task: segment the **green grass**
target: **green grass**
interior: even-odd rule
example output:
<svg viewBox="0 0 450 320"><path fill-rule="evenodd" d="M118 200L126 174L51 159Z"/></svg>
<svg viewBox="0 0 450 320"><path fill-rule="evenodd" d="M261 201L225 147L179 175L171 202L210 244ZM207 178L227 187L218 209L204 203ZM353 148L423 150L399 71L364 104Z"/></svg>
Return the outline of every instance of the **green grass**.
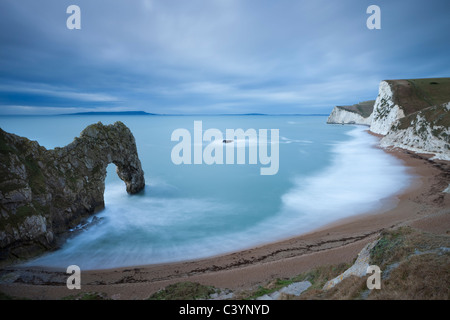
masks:
<svg viewBox="0 0 450 320"><path fill-rule="evenodd" d="M406 255L411 253L412 249L405 249L405 235L410 232L410 228L400 228L393 231L383 232L380 239L370 253L370 264L379 266L381 268L387 264L395 260L399 260Z"/></svg>
<svg viewBox="0 0 450 320"><path fill-rule="evenodd" d="M398 267L392 271L389 279L382 281L382 285L381 290L376 290L369 295L370 299L391 300L450 300L450 288L449 290L450 278L449 266L450 260L450 253L441 254L431 253L430 254L416 255L402 261Z"/></svg>
<svg viewBox="0 0 450 320"><path fill-rule="evenodd" d="M86 292L84 293L80 293L76 295L71 295L63 298L62 300L109 300L105 294L97 292Z"/></svg>
<svg viewBox="0 0 450 320"><path fill-rule="evenodd" d="M434 136L444 140L450 143L450 138L443 129L450 128L450 112L442 105L426 108L416 113L411 114L400 119L396 128L398 130L404 130L411 126L412 123L414 127L417 127L417 122L419 118L424 118L425 122L419 124L417 134L425 135L424 138L427 138L428 133L427 128L429 127L433 128L431 132Z"/></svg>
<svg viewBox="0 0 450 320"><path fill-rule="evenodd" d="M19 297L11 296L0 291L0 300L4 300L2 301L9 300L27 300L29 299Z"/></svg>
<svg viewBox="0 0 450 320"><path fill-rule="evenodd" d="M430 78L428 79L419 79L397 80L387 80L395 93L394 97L395 103L401 106L406 116L431 106L440 105L446 102L450 101L450 78Z"/></svg>
<svg viewBox="0 0 450 320"><path fill-rule="evenodd" d="M441 249L450 247L450 239L448 234L436 234L424 232L408 227L403 227L383 233L378 245L373 248L371 254L372 264L378 263L382 271L383 270L394 263L399 264L396 268L392 270L388 279L382 281L382 289L371 292L369 298L374 299L394 299L398 300L429 299L435 299L446 300L450 299L450 253Z"/></svg>
<svg viewBox="0 0 450 320"><path fill-rule="evenodd" d="M264 285L260 285L256 290L252 290L240 293L239 299L255 299L264 295L269 295L274 292L279 290L284 287L296 282L309 281L311 285L302 295L309 291L316 292L320 291L322 289L326 282L334 278L343 272L351 266L351 264L341 263L342 264L320 266L288 279L275 279Z"/></svg>
<svg viewBox="0 0 450 320"><path fill-rule="evenodd" d="M330 280L342 273L351 266L353 262L349 264L345 263L334 265L326 265L317 267L307 272L301 274L293 278L294 282L305 281L309 281L313 285L307 290L314 289L320 289Z"/></svg>
<svg viewBox="0 0 450 320"><path fill-rule="evenodd" d="M368 118L371 114L373 112L373 108L375 100L369 100L371 101L366 101L350 106L338 106L338 108L343 109L350 112L356 113L360 115L365 118Z"/></svg>
<svg viewBox="0 0 450 320"><path fill-rule="evenodd" d="M377 244L371 251L369 265L378 265L384 273L390 265L391 270L388 278L382 279L381 290L368 291L366 284L368 276L359 278L354 276L348 277L331 289L326 291L321 290L321 286L316 286L307 290L299 299L324 299L328 300L345 299L392 299L396 300L429 299L437 299L446 300L450 299L450 291L449 287L450 279L450 253L439 248L448 248L450 244L449 234L436 234L425 232L409 227L399 227L394 229L383 231ZM308 272L310 278L333 278L332 274L324 277L328 273L318 269ZM319 284L323 283L322 279Z"/></svg>
<svg viewBox="0 0 450 320"><path fill-rule="evenodd" d="M168 286L162 290L159 291L149 297L149 300L190 300L205 299L209 298L210 294L217 292L212 286L208 286L202 285L198 283L192 282L180 282Z"/></svg>
<svg viewBox="0 0 450 320"><path fill-rule="evenodd" d="M432 105L439 105L450 101L450 78L432 78L428 79L413 79L409 80L415 87L419 91L421 96Z"/></svg>
<svg viewBox="0 0 450 320"><path fill-rule="evenodd" d="M241 295L242 299L249 299L249 300L258 298L265 295L269 295L274 292L279 290L284 287L296 282L293 278L291 279L282 279L278 278L273 281L270 282L264 286L258 286L258 288L254 291L250 291L243 294Z"/></svg>

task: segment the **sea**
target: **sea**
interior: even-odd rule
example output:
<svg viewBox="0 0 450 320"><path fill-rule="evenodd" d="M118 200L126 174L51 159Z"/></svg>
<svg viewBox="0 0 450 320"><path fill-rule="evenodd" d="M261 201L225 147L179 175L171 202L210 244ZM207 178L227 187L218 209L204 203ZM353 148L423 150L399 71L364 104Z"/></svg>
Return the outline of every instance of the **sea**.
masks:
<svg viewBox="0 0 450 320"><path fill-rule="evenodd" d="M25 263L25 265L64 268L70 265L76 265L85 270L156 264L205 258L249 248L307 233L344 218L388 209L396 205L398 195L411 183L411 176L401 161L377 147L378 138L369 134L367 126L326 124L327 117L319 115L193 115L185 116L141 115L62 115L58 116L0 116L0 127L6 131L35 140L48 149L68 145L88 125L99 122L110 124L120 121L130 128L135 138L146 181L145 191L131 196L126 192L125 183L118 178L114 164L110 164L107 169L104 209L76 228L61 248ZM206 149L212 142L195 136L195 123L201 123L203 133L211 129L224 134L230 129L254 130L258 135L239 145L233 141L234 148L244 148L247 153L244 163L227 163L225 153L228 143L224 143L224 161L212 163L177 163L173 158L173 151L182 140L173 140L173 133L178 129L191 134L191 152L192 159L196 148ZM251 162L250 153L254 145L267 150L267 154L277 158L278 171L261 175L261 168L268 167L261 159ZM278 137L269 134L266 143L260 135L265 130L277 129Z"/></svg>

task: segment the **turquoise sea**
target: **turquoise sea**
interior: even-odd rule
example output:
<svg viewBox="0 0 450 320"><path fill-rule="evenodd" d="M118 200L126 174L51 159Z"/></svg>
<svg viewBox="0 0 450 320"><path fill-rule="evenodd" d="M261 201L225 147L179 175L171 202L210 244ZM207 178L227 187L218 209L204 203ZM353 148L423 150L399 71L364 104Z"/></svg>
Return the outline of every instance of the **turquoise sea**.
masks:
<svg viewBox="0 0 450 320"><path fill-rule="evenodd" d="M408 186L411 178L399 160L377 148L377 138L367 133L367 126L326 125L326 116L266 116L256 115L228 116L139 116L82 115L78 116L12 117L0 117L0 126L3 130L38 141L43 147L50 148L67 145L88 125L100 121L105 124L121 121L130 128L135 137L139 155L145 173L146 185L145 191L137 195L127 195L124 183L117 177L113 163L108 168L105 196L105 209L96 215L97 220L69 239L61 249L30 261L26 265L60 267L78 265L82 270L169 262L202 258L238 250L298 235L343 218L395 205L395 195ZM223 164L174 164L170 154L177 142L171 140L172 132L180 127L194 133L194 121L202 121L203 131L212 128L218 129L225 134L226 129L279 129L279 141L271 141L269 146L279 145L279 169L276 175L260 175L261 164ZM253 143L259 144L260 140L246 142L245 147L248 151ZM202 142L202 149L210 143Z"/></svg>

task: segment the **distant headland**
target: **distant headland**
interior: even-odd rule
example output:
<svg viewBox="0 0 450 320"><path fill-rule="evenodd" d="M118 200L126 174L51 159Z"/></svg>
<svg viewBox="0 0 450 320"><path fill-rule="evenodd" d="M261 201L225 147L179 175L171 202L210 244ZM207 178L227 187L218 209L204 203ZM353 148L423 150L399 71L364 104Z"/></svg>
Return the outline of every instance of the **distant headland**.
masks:
<svg viewBox="0 0 450 320"><path fill-rule="evenodd" d="M82 112L63 114L58 114L61 115L157 115L159 114L144 112L146 111L107 111L103 112L99 111L94 111L90 112Z"/></svg>

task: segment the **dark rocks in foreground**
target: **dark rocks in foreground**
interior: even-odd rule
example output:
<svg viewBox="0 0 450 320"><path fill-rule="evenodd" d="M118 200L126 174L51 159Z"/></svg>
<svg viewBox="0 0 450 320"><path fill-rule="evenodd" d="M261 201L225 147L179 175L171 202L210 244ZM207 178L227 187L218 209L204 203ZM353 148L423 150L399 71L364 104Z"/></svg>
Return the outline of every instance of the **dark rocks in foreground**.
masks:
<svg viewBox="0 0 450 320"><path fill-rule="evenodd" d="M86 127L76 139L65 147L48 150L34 141L0 130L0 262L28 258L58 247L66 232L94 213L104 208L104 198L106 171L108 164L112 163L116 164L118 176L125 182L127 192L134 195L145 188L144 174L138 155L134 137L129 129L121 121L111 125L104 125L100 122Z"/></svg>

